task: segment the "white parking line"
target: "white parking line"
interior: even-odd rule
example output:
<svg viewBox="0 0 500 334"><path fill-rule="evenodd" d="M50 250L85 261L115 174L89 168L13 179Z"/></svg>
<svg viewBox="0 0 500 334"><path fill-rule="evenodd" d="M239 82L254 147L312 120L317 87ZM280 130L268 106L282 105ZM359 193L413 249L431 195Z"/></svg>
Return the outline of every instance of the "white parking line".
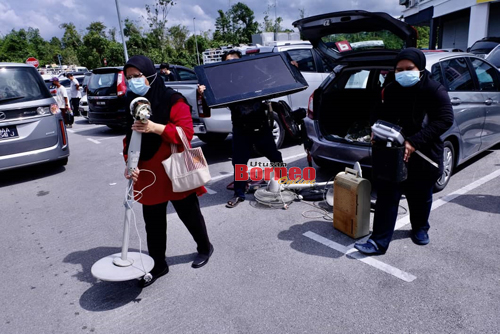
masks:
<svg viewBox="0 0 500 334"><path fill-rule="evenodd" d="M353 243L346 247L310 231L303 234L303 235L322 244L363 262L403 280L407 282L411 282L416 279L416 277L373 258L362 254L353 247L355 243ZM436 209L462 195L500 176L500 169L493 172L457 190L433 202L431 211ZM395 230L400 229L410 223L409 216L408 214L396 222Z"/></svg>
<svg viewBox="0 0 500 334"><path fill-rule="evenodd" d="M102 141L111 139L120 138L124 138L124 136L112 136L114 137L110 137L100 138L99 141L103 142Z"/></svg>
<svg viewBox="0 0 500 334"><path fill-rule="evenodd" d="M445 196L440 199L433 201L431 211L436 209L462 195L482 185L499 176L500 176L500 169L493 172L453 192ZM399 219L396 223L395 230L401 229L406 225L410 223L409 214ZM347 247L351 248L355 245L353 243Z"/></svg>
<svg viewBox="0 0 500 334"><path fill-rule="evenodd" d="M416 279L416 276L406 272L368 256L366 256L356 251L352 252L349 248L335 242L329 239L323 237L313 232L309 231L302 234L305 236L326 246L360 261L373 267L389 274L406 282L411 282Z"/></svg>
<svg viewBox="0 0 500 334"><path fill-rule="evenodd" d="M101 142L97 140L90 138L85 138L88 140L96 144L100 144Z"/></svg>
<svg viewBox="0 0 500 334"><path fill-rule="evenodd" d="M304 151L304 153L299 154L283 158L284 162L286 160L291 160L293 159L307 156L307 155Z"/></svg>

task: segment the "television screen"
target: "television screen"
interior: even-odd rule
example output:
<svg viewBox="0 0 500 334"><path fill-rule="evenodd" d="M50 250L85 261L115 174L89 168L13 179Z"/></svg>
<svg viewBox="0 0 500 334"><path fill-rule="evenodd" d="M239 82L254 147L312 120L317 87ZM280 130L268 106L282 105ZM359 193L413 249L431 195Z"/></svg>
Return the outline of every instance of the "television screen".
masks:
<svg viewBox="0 0 500 334"><path fill-rule="evenodd" d="M286 53L269 53L240 59L208 64L195 67L195 71L198 77L199 83L206 86L206 90L204 94L205 99L209 107L220 107L247 100L257 99L264 100L286 95L306 89L308 87L307 83L300 72L295 66L291 64L291 58Z"/></svg>

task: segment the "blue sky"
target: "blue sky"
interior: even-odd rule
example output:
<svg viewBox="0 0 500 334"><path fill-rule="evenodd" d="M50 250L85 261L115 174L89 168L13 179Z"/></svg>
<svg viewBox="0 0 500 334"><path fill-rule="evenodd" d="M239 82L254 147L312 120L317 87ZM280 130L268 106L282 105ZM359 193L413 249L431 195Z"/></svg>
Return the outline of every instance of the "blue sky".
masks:
<svg viewBox="0 0 500 334"><path fill-rule="evenodd" d="M13 29L18 29L31 27L38 28L43 38L48 39L54 36L62 37L63 31L59 28L59 24L73 22L82 34L91 21L103 21L107 28L118 27L118 21L115 1L109 0L0 0L0 34L5 35ZM256 21L261 22L269 5L273 6L276 2L276 14L284 19L283 26L292 29L292 22L300 18L299 9L305 9L306 16L351 9L361 9L371 11L382 11L398 17L404 7L399 5L399 0L266 0L247 0L242 2L254 11ZM214 25L219 9L225 11L238 1L232 0L178 0L168 15L168 25L184 24L192 33L193 28L193 20L197 32L215 29ZM135 0L118 0L122 19L128 18L137 22L139 26L146 26L144 18L146 15L145 4L154 4L153 0L149 1ZM274 8L271 8L271 16L274 17Z"/></svg>

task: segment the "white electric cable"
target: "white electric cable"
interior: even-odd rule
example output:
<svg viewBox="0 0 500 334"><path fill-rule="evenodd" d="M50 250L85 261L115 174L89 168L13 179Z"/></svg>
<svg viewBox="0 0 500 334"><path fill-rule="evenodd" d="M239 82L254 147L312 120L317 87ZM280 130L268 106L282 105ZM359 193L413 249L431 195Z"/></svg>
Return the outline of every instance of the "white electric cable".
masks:
<svg viewBox="0 0 500 334"><path fill-rule="evenodd" d="M132 215L136 232L139 239L139 255L141 263L143 270L144 273L147 274L143 261L142 252L142 241L137 225L137 221L135 213L131 206L135 203L137 203L142 198L144 190L154 185L157 179L155 173L149 170L143 169L138 170L141 171L139 172L144 171L153 174L154 179L153 182L148 185L139 191L137 191L133 190L133 194L134 193L132 201L130 205L130 208ZM129 193L131 189L133 189L133 183L131 183L130 187L127 187L126 200L127 202L129 199ZM140 196L137 200L136 197L140 195Z"/></svg>

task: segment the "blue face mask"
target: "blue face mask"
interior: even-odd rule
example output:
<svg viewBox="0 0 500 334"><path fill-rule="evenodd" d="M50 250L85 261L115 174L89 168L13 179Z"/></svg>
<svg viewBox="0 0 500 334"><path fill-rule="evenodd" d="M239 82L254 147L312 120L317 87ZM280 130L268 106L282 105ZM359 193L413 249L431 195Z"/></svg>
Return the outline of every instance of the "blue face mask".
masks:
<svg viewBox="0 0 500 334"><path fill-rule="evenodd" d="M134 93L140 96L144 96L148 91L150 87L146 85L145 80L146 78L141 76L141 77L129 79L128 81L129 89Z"/></svg>
<svg viewBox="0 0 500 334"><path fill-rule="evenodd" d="M406 87L410 87L415 85L416 83L420 81L420 71L402 71L404 72L399 72L395 74L395 78L396 80L401 86Z"/></svg>

